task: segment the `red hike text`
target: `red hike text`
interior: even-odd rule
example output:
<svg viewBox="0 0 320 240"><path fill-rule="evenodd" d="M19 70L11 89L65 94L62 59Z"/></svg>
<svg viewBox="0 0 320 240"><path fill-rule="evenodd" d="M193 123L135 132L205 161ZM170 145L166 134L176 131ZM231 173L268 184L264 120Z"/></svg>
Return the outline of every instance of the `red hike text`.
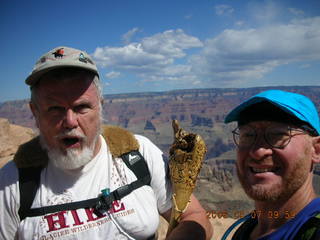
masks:
<svg viewBox="0 0 320 240"><path fill-rule="evenodd" d="M72 226L78 226L84 224L84 223L80 218L77 212L77 210L71 210L71 211L63 211L53 214L44 216L44 218L47 222L48 226L48 232L59 230L70 227L70 225L67 225L66 220L66 216L71 212L72 218L73 218L73 222ZM90 222L95 221L102 218L106 216L106 214L104 214L100 217L96 216L94 213L94 208L90 208L92 209L84 209L86 214L86 217L85 222ZM110 212L113 213L119 212L125 210L124 204L119 201L114 201L111 209Z"/></svg>

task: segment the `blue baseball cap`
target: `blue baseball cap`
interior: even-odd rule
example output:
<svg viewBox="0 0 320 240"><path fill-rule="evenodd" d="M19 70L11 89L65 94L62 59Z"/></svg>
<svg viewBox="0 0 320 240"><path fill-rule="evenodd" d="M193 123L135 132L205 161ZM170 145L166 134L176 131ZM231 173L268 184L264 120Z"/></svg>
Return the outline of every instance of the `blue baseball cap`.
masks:
<svg viewBox="0 0 320 240"><path fill-rule="evenodd" d="M293 116L299 120L304 122L311 126L317 133L317 135L320 135L320 124L319 115L316 108L314 104L310 99L303 95L295 93L278 90L269 90L260 93L252 97L245 101L235 108L227 115L225 119L225 123L242 120L240 114L245 110L254 105L254 104L266 102L271 104L280 110L288 114Z"/></svg>

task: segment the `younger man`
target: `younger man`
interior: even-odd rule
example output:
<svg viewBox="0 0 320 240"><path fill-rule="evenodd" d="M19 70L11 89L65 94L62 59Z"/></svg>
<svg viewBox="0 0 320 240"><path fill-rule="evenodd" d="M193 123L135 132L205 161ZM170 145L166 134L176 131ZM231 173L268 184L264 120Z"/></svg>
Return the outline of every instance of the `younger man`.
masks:
<svg viewBox="0 0 320 240"><path fill-rule="evenodd" d="M225 120L226 124L235 120L239 125L233 132L234 141L237 146L237 159L236 166L239 179L247 195L255 201L255 211L247 221L237 230L232 239L287 239L320 239L319 228L320 198L317 198L312 184L314 163L320 163L320 127L318 113L312 101L303 95L277 90L269 90L256 95L239 105L228 114ZM318 222L318 228L312 228L311 222Z"/></svg>

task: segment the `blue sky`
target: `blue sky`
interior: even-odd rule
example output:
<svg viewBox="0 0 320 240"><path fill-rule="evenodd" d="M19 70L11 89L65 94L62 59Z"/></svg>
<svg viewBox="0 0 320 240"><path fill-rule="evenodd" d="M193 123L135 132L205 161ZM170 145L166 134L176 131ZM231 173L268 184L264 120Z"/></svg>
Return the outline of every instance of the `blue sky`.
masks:
<svg viewBox="0 0 320 240"><path fill-rule="evenodd" d="M12 100L29 98L29 89L23 82L32 69L34 64L41 55L57 46L67 46L82 49L91 54L98 65L105 94L151 91L163 91L175 89L197 88L246 87L284 85L320 85L320 0L299 0L285 1L257 0L253 1L239 0L137 0L66 1L58 0L53 2L48 0L34 1L2 0L0 4L1 54L0 62L1 78L0 102Z"/></svg>

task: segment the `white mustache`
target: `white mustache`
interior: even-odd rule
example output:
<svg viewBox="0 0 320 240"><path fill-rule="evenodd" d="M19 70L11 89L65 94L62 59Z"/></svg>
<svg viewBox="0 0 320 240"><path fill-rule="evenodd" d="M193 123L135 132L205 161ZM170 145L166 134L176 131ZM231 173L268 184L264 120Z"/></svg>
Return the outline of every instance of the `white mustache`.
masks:
<svg viewBox="0 0 320 240"><path fill-rule="evenodd" d="M60 139L62 139L68 137L73 137L81 139L85 141L87 138L84 134L75 129L71 129L73 130L68 130L58 134L55 136L53 137Z"/></svg>

